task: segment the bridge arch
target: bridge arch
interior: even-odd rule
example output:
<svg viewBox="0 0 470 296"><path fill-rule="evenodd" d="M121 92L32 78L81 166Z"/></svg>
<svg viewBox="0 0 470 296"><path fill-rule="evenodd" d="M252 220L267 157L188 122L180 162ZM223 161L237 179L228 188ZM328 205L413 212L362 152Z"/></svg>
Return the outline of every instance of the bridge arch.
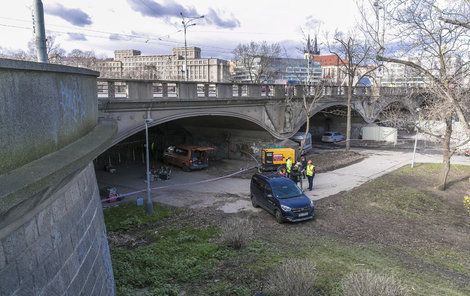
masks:
<svg viewBox="0 0 470 296"><path fill-rule="evenodd" d="M310 120L311 120L317 115L321 112L335 106L340 106L344 108L347 108L347 103L345 102L341 102L335 101L333 102L329 102L318 104L313 108L312 113L309 119ZM299 121L296 125L292 134L292 135L300 131L300 130L306 123L305 117L303 114L301 118ZM356 108L353 103L351 107L353 114L354 112L358 114L359 114L364 121L366 122L368 121L364 118L364 114L357 108Z"/></svg>
<svg viewBox="0 0 470 296"><path fill-rule="evenodd" d="M262 121L258 118L238 112L218 110L208 112L203 110L194 110L194 111L170 114L166 116L159 116L157 111L151 111L139 112L142 113L133 117L136 118L143 118L140 120L132 120L132 123L127 120L118 120L118 133L111 144L111 146L116 144L129 137L145 129L144 118L151 118L155 120L148 126L151 127L165 123L181 119L202 117L206 116L229 117L247 121L256 125L269 133L274 137L280 139L285 139L286 137L275 130L275 129L272 125Z"/></svg>

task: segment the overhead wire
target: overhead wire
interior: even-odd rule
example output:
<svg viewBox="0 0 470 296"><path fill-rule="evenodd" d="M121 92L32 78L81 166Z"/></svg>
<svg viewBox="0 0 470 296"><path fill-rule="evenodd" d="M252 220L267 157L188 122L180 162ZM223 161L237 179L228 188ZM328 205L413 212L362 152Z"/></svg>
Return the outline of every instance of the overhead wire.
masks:
<svg viewBox="0 0 470 296"><path fill-rule="evenodd" d="M69 29L78 30L73 32L67 31L56 30L52 30L48 29L47 31L55 33L64 34L74 33L89 37L106 39L110 39L109 36L104 36L88 34L79 31L86 31L104 34L114 35L118 36L123 37L122 41L130 41L132 40L127 40L124 38L131 38L135 42L149 43L163 45L161 46L172 47L170 43L179 45L183 45L185 42L168 39L168 40L162 39L178 33L182 30L178 30L171 33L155 37L150 35L145 36L143 35L128 34L97 30L92 29L80 28L65 26L51 24L47 26ZM197 46L202 47L206 49L208 48L213 49L207 51L223 54L231 54L233 51L233 49L226 48L196 43L192 43L193 46ZM13 28L26 29L30 30L32 28L28 27L15 25L3 24L0 23L0 26ZM5 19L23 22L30 22L26 20L4 17L0 17L0 19ZM142 39L142 41L136 40L137 39Z"/></svg>

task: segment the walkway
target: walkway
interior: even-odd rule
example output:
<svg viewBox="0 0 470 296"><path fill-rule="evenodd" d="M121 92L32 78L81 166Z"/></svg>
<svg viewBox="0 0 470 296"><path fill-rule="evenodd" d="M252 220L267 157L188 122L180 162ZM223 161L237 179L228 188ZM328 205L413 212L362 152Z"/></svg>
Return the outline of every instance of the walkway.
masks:
<svg viewBox="0 0 470 296"><path fill-rule="evenodd" d="M370 180L374 179L390 172L400 167L411 163L413 153L409 152L386 151L378 150L355 150L369 157L360 162L343 168L328 172L317 174L314 181L314 189L312 192L306 191L306 194L314 200L318 200L340 192L350 190L361 185ZM417 152L415 161L419 163L437 163L442 162L442 156L435 154L418 154ZM452 159L452 164L463 164L470 165L470 158L462 156L457 156Z"/></svg>

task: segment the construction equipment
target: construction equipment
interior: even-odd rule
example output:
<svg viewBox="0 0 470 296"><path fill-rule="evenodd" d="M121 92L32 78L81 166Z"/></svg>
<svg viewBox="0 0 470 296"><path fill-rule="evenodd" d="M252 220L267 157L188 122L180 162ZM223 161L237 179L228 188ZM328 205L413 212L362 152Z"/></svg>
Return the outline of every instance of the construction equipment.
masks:
<svg viewBox="0 0 470 296"><path fill-rule="evenodd" d="M296 157L295 159L296 153L295 149L291 148L279 147L275 147L271 148L263 148L261 151L261 165L260 169L263 171L274 171L278 170L280 166L285 166L286 162L289 157L292 159L293 163L295 163Z"/></svg>

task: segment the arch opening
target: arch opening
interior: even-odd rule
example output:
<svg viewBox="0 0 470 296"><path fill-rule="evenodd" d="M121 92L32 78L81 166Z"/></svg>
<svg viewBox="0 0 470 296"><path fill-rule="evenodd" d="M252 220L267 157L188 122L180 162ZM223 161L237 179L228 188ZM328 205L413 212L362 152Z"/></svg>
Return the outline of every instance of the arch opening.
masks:
<svg viewBox="0 0 470 296"><path fill-rule="evenodd" d="M322 135L326 132L339 132L346 136L347 106L343 105L332 105L320 110L310 117L310 125L309 130L312 135L312 138L317 142L321 140ZM356 110L352 109L351 116L351 139L359 139L361 136L361 128L368 124ZM299 130L303 132L306 128L306 123L304 123Z"/></svg>

